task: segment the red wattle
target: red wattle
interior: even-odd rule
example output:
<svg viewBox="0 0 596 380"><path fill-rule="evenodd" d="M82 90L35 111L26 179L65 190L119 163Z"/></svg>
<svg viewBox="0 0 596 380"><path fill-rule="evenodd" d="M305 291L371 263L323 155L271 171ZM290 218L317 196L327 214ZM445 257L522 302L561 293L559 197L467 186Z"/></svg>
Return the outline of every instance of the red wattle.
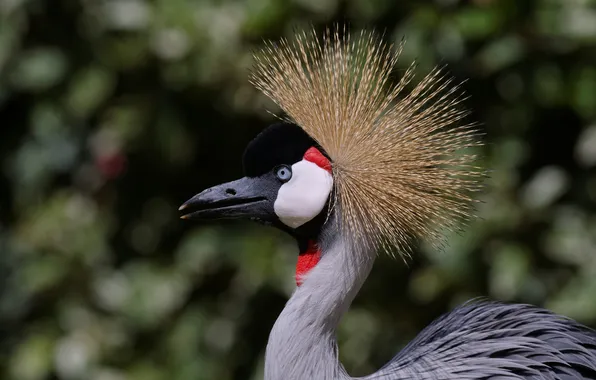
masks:
<svg viewBox="0 0 596 380"><path fill-rule="evenodd" d="M330 162L316 147L310 147L306 152L303 157L304 160L311 162L315 164L321 168L330 172L332 171L332 167Z"/></svg>
<svg viewBox="0 0 596 380"><path fill-rule="evenodd" d="M303 280L303 276L307 274L310 270L316 266L319 261L321 256L321 252L319 248L314 241L309 241L307 250L299 254L298 259L296 266L295 279L298 286L302 285Z"/></svg>

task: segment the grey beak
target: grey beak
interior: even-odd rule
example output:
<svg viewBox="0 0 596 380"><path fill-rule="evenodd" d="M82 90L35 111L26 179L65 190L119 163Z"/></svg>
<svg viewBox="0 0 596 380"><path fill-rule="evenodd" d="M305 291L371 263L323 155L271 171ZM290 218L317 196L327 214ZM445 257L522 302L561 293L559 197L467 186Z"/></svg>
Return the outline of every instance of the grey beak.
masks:
<svg viewBox="0 0 596 380"><path fill-rule="evenodd" d="M179 209L185 213L181 218L203 220L246 218L268 220L273 212L273 204L272 193L268 182L259 177L245 177L238 180L218 185L205 190L194 196L183 204Z"/></svg>

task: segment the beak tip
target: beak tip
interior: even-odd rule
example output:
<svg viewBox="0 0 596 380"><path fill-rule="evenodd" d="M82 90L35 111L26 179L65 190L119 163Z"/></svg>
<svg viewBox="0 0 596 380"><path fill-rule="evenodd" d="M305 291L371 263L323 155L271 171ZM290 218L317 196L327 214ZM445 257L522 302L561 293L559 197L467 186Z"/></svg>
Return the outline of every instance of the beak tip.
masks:
<svg viewBox="0 0 596 380"><path fill-rule="evenodd" d="M178 210L178 211L182 211L188 207L187 203L185 203L179 207Z"/></svg>
<svg viewBox="0 0 596 380"><path fill-rule="evenodd" d="M185 220L189 219L189 216L187 215L183 215L179 217L181 218L179 219Z"/></svg>

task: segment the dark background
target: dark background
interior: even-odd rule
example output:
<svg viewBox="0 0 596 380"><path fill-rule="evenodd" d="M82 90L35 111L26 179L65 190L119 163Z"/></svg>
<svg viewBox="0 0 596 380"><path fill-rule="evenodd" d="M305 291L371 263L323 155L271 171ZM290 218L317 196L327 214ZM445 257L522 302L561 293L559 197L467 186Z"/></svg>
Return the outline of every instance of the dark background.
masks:
<svg viewBox="0 0 596 380"><path fill-rule="evenodd" d="M470 97L465 103L486 134L484 166L492 170L479 212L481 217L462 234L448 237L449 245L442 253L422 246L408 266L385 257L380 260L339 329L340 357L353 376L373 372L436 316L476 296L541 305L596 327L596 2L587 0L497 1L285 0L211 1L163 0L0 0L0 334L0 378L10 380L74 379L95 380L143 380L260 379L267 334L292 290L296 248L286 235L264 227L240 223L201 225L178 220L177 206L203 188L241 176L241 154L246 143L273 119L266 111L272 106L247 83L252 50L262 45L262 40L291 35L293 29L348 21L352 29L376 28L392 43L407 38L402 67L418 58L421 74L442 63L459 80Z"/></svg>

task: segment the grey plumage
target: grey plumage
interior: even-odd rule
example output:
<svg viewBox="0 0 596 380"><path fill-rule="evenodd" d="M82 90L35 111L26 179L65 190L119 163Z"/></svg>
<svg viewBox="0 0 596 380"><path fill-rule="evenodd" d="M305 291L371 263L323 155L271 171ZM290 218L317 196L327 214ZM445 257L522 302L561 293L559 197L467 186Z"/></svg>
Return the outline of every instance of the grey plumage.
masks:
<svg viewBox="0 0 596 380"><path fill-rule="evenodd" d="M596 333L572 320L533 306L516 304L511 305L493 302L472 302L458 308L438 319L425 329L396 356L376 374L365 379L492 379L544 379L559 380L596 379Z"/></svg>
<svg viewBox="0 0 596 380"><path fill-rule="evenodd" d="M534 306L483 301L473 301L457 308L433 322L381 369L360 380L506 380L596 380L596 332L570 319ZM311 270L303 284L294 292L272 330L267 348L265 379L270 380L297 380L306 379L329 380L352 380L339 361L335 330L342 315L347 309L371 270L375 255L357 249L348 239L335 234L334 220L325 227L321 240L323 256L319 264Z"/></svg>

